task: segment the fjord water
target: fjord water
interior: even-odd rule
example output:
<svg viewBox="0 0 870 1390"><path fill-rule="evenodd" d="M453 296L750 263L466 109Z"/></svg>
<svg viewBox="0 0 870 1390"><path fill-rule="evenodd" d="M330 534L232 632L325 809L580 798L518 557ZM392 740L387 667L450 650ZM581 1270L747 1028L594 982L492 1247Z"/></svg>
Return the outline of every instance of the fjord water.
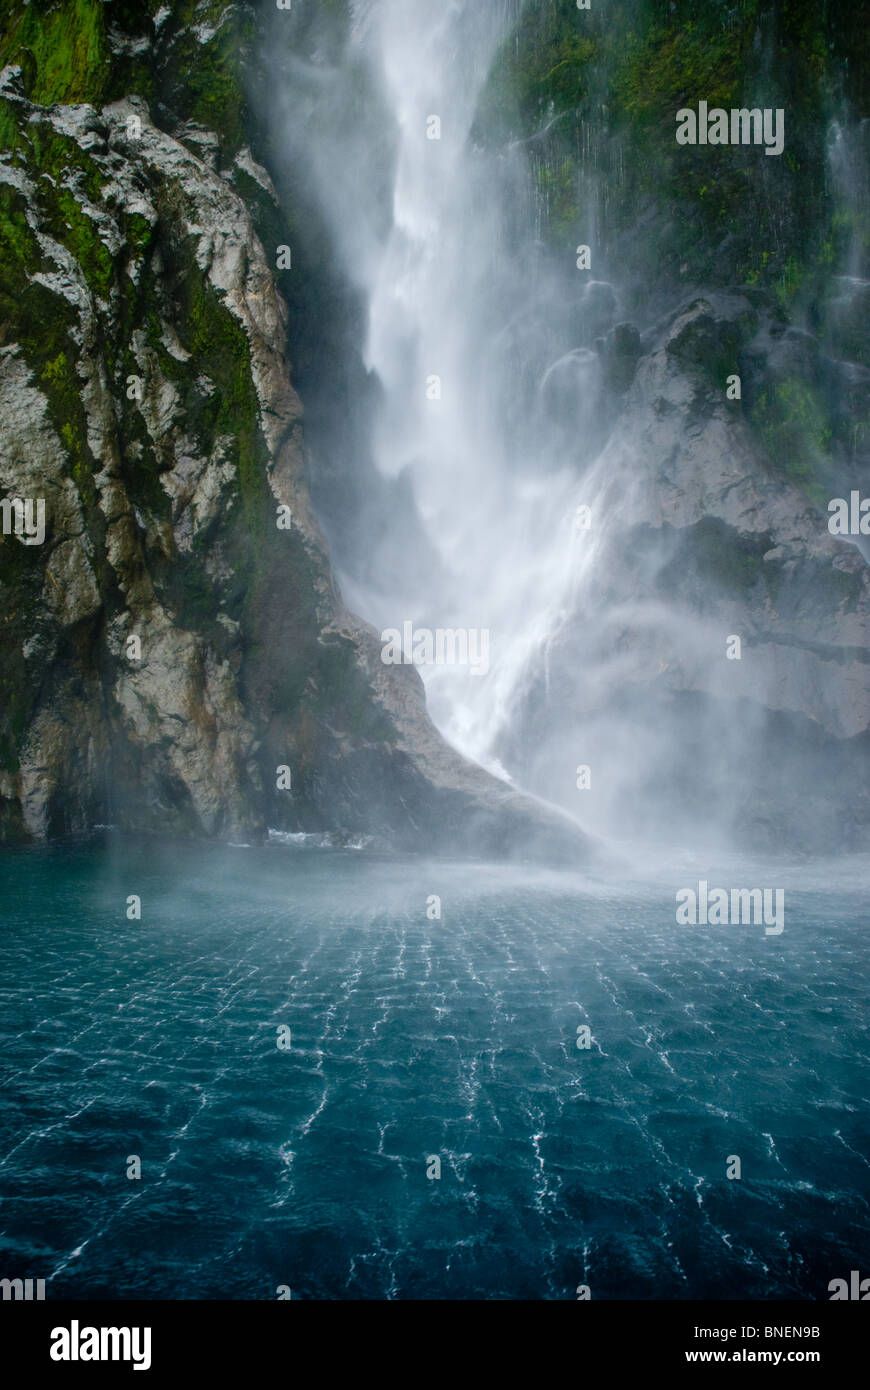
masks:
<svg viewBox="0 0 870 1390"><path fill-rule="evenodd" d="M0 1113L0 1244L3 1276L46 1277L48 1297L274 1298L283 1284L298 1298L573 1298L585 1282L595 1298L828 1298L828 1282L866 1264L868 1228L868 1058L864 977L866 865L833 873L782 870L787 912L781 937L754 926L676 926L673 883L626 881L619 887L572 874L290 848L166 847L107 838L76 846L6 852L0 858L3 950ZM703 878L752 883L758 868L707 864ZM126 920L128 894L141 895L142 921ZM427 919L428 895L442 896L442 919ZM591 1026L592 1048L576 1049L577 1027ZM132 1154L142 1158L141 1181L125 1176ZM741 1157L742 1178L725 1178L730 1155ZM279 1026L291 1028L290 1049L276 1047ZM441 1158L441 1179L426 1178L431 1156Z"/></svg>

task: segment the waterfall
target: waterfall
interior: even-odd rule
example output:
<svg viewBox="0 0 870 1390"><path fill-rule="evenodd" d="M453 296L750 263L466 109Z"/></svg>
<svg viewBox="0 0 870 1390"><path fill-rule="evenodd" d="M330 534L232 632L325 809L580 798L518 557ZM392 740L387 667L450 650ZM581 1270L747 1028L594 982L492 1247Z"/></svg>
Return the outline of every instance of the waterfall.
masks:
<svg viewBox="0 0 870 1390"><path fill-rule="evenodd" d="M290 47L271 121L288 153L286 184L313 290L302 316L317 367L299 386L309 414L312 489L345 602L383 635L384 655L417 660L434 724L458 751L521 789L558 805L596 835L666 843L719 843L776 827L783 808L802 836L815 836L816 811L800 816L820 782L813 724L837 739L859 727L847 683L806 662L815 640L811 605L798 615L774 535L812 547L825 526L801 480L812 467L818 493L827 483L805 334L782 332L772 294L745 293L768 254L750 241L725 273L676 229L692 179L657 196L637 182L641 155L609 114L610 90L623 50L614 43L583 72L588 94L572 125L542 103L533 122L509 112L512 87L500 79L524 13L524 1L351 0L349 24L337 44L317 28ZM866 288L858 262L864 196L854 178L856 137L833 127L829 151L834 200L852 208L856 251L825 312L844 340L864 331L852 324ZM775 208L790 185L777 160L740 151L762 206ZM438 634L487 639L486 663L439 658ZM724 385L743 352L747 399L730 403ZM848 362L837 378L844 413L863 382ZM667 173L671 123L657 131L650 157ZM688 220L697 232L706 174L701 163ZM792 442L794 400L807 412L807 440ZM776 106L765 62L750 78ZM857 414L853 454L860 463L863 425ZM746 659L727 646L743 633ZM787 235L803 235L793 207Z"/></svg>
<svg viewBox="0 0 870 1390"><path fill-rule="evenodd" d="M548 644L569 613L600 540L578 520L578 507L595 511L606 482L582 471L596 435L600 392L600 358L571 333L578 309L564 303L564 274L536 240L536 191L526 150L485 148L473 138L474 115L493 60L517 21L515 0L480 5L464 0L432 7L419 0L358 0L345 66L365 66L378 92L392 143L388 228L380 237L367 235L379 220L380 181L373 171L371 138L342 151L332 134L325 140L299 97L287 124L305 123L305 158L334 247L365 305L362 357L379 388L369 444L375 472L405 500L407 514L385 515L336 557L338 575L347 603L379 629L488 631L491 663L485 676L459 664L421 664L431 717L454 747L498 774L509 776L496 754L529 667L546 670ZM610 287L577 270L590 324L611 312L616 297ZM384 529L410 527L419 541L400 552L382 539ZM316 74L317 92L327 91L334 112L338 80ZM295 77L312 92L312 74L299 69Z"/></svg>

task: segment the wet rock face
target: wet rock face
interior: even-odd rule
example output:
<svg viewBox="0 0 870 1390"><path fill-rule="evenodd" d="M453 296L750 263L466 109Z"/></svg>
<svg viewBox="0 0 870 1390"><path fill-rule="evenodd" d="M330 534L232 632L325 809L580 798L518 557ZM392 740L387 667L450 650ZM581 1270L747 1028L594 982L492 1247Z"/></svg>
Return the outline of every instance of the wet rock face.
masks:
<svg viewBox="0 0 870 1390"><path fill-rule="evenodd" d="M246 768L256 739L238 689L241 629L229 611L235 573L227 552L241 507L239 440L198 421L207 416L223 383L197 367L182 342L192 331L167 294L166 263L173 254L188 254L201 296L212 295L214 322L238 323L246 341L251 404L263 410L265 448L275 460L299 410L281 355L282 309L244 206L235 191L181 144L153 127L142 104L39 109L16 97L12 83L9 104L18 117L25 157L0 169L0 180L15 191L35 262L28 278L43 288L37 322L8 322L0 369L3 494L45 498L49 520L45 546L27 553L27 575L15 576L12 536L4 539L4 619L22 684L10 694L23 704L17 728L6 727L7 823L34 837L86 828L95 818L243 834L263 819ZM176 560L190 556L221 641L184 617L186 598L175 579ZM43 324L61 351L46 361L37 339ZM66 163L48 175L44 152L54 147ZM62 234L80 218L83 229L78 247ZM66 226L52 237L57 208L67 211Z"/></svg>
<svg viewBox="0 0 870 1390"><path fill-rule="evenodd" d="M762 449L755 415L759 400L796 376L795 362L819 361L818 343L788 327L774 302L762 295L714 292L685 301L648 335L604 453L582 481L596 518L596 563L574 611L547 651L547 681L531 679L518 700L516 727L498 752L528 785L553 784L566 745L580 749L608 794L599 796L599 822L618 832L687 834L706 824L712 840L732 832L750 846L856 848L867 841L870 805L860 789L844 809L840 777L865 781L870 729L870 568L855 545L829 533L826 496ZM725 384L732 372L753 384L750 399L729 399Z"/></svg>
<svg viewBox="0 0 870 1390"><path fill-rule="evenodd" d="M870 631L870 572L857 550L829 535L825 508L761 454L739 400L728 400L718 359L733 332L734 361L739 360L741 339L750 346L765 335L764 314L749 314L736 295L695 303L677 317L638 373L638 385L614 448L632 438L639 440L650 482L646 491L648 514L671 539L656 580L659 592L722 622L722 630L742 635L747 660L728 662L721 670L702 659L690 676L686 654L676 661L677 684L753 700L768 709L802 715L834 738L849 738L870 728L870 673L866 656ZM686 387L712 367L715 373L703 414L694 416ZM691 324L701 325L693 365L673 359L676 344L684 346ZM782 379L778 359L763 363L767 387ZM705 358L700 343L708 331L711 357ZM812 348L803 340L790 350L805 354ZM676 408L664 412L663 400Z"/></svg>
<svg viewBox="0 0 870 1390"><path fill-rule="evenodd" d="M327 553L303 481L302 413L285 358L287 312L238 183L274 200L270 178L244 146L223 169L207 132L186 122L172 135L154 125L144 100L42 107L23 97L20 70L9 67L0 94L11 145L0 158L2 235L11 270L0 303L0 496L45 500L46 528L41 545L7 534L0 545L0 613L4 642L0 728L0 836L8 841L86 831L95 824L245 839L272 827L371 836L375 843L456 851L583 853L583 838L557 814L542 812L447 749L428 721L417 672L383 667L377 635L345 611L333 588Z"/></svg>

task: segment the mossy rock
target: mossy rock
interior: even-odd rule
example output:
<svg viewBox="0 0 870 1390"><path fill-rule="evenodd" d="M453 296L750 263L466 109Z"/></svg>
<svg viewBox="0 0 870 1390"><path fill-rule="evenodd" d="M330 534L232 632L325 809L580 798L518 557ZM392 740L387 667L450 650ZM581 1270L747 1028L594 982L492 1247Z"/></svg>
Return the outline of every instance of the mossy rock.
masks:
<svg viewBox="0 0 870 1390"><path fill-rule="evenodd" d="M766 385L760 392L750 410L750 419L775 469L801 488L816 505L822 506L826 495L821 479L832 452L833 432L827 404L821 391L804 377L792 376Z"/></svg>

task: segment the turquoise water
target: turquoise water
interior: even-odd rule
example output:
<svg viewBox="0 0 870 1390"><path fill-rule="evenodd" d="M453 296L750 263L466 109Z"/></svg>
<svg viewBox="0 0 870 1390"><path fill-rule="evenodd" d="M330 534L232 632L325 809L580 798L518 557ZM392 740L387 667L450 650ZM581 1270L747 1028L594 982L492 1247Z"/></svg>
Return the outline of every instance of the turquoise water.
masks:
<svg viewBox="0 0 870 1390"><path fill-rule="evenodd" d="M288 1285L294 1298L572 1298L584 1282L594 1298L827 1298L828 1282L868 1263L868 1050L866 1026L866 912L859 876L786 874L786 931L774 938L757 926L677 927L674 892L697 881L688 871L637 883L325 850L137 845L108 838L72 847L0 854L3 966L0 1023L0 1275L46 1277L48 1297L269 1298ZM142 897L142 921L126 919L129 894ZM427 918L428 896L441 896L442 919ZM591 1048L577 1050L577 1028L589 1024ZM730 1155L741 1158L741 1179L725 1178ZM129 1156L141 1158L141 1180L126 1177ZM276 1046L279 1026L291 1028L290 1049Z"/></svg>

